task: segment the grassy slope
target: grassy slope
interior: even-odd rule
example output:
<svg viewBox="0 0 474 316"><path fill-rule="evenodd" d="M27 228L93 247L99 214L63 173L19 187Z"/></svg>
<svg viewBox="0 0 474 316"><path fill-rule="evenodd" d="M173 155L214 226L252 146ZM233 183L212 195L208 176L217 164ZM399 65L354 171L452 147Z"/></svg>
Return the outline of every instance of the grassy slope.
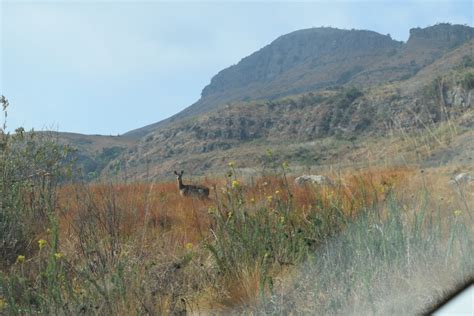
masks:
<svg viewBox="0 0 474 316"><path fill-rule="evenodd" d="M52 138L56 140L58 144L70 146L76 151L74 158L77 162L76 167L80 169L82 176L85 180L90 181L97 179L104 167L108 165L111 161L134 146L135 146L138 140L132 137L116 136L90 135L62 132L39 132L46 138Z"/></svg>
<svg viewBox="0 0 474 316"><path fill-rule="evenodd" d="M410 97L399 97L396 91L400 88L393 84L369 91L365 91L364 95L339 114L333 110L333 102L341 92L330 92L321 103L303 105L302 97L296 97L296 107L289 109L291 102L284 99L269 105L265 102L240 105L178 124L152 134L138 144L137 149L126 154L121 158L127 161L129 174L136 178L159 177L168 177L174 169L192 170L194 174L207 174L220 171L232 159L238 160L249 169L260 164L265 157L267 149L271 148L281 161L290 160L302 168L333 164L350 164L360 160L363 155L371 151L374 161L383 162L388 159L392 161L417 158L419 163L428 156L424 155L416 157L410 147L406 146L403 134L416 134L416 125L422 130L428 127L440 134L420 140L428 145L429 152L438 146L441 151L446 138L457 139L459 133L464 132L470 133L470 126L472 119L472 109L466 108L464 113L454 113L449 122L461 128L457 132L444 123L431 124L426 114L431 112L422 106L418 111L419 121L414 120L413 111L417 111L414 104L424 102ZM330 113L329 132L322 131L326 114ZM365 116L370 121L363 131L357 130L359 124L363 124ZM392 155L386 156L379 146L388 147ZM436 102L432 101L426 107L440 109ZM344 111L353 111L352 115L345 124L346 115ZM435 163L436 155L430 158L431 163ZM389 111L393 111L398 114L391 115ZM469 149L460 147L463 152ZM410 111L403 110L406 106Z"/></svg>
<svg viewBox="0 0 474 316"><path fill-rule="evenodd" d="M75 147L86 154L95 154L101 152L104 148L119 147L129 147L135 143L136 139L130 137L116 136L92 135L88 135L72 133L62 132L51 132L51 134L58 139L58 143L62 144L66 144Z"/></svg>

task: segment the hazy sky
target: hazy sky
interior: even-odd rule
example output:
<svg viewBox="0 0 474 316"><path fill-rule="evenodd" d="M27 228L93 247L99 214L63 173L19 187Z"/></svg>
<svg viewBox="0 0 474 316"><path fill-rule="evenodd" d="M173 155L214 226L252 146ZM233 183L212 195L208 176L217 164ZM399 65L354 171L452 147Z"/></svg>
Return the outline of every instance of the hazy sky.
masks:
<svg viewBox="0 0 474 316"><path fill-rule="evenodd" d="M190 1L186 2L136 1L0 1L0 92L10 100L8 125L10 130L19 127L76 132L80 133L113 135L159 121L176 113L198 100L202 89L218 71L233 64L269 43L279 36L299 29L324 26L373 30L383 34L390 33L394 39L406 41L411 27L425 27L440 22L473 25L473 9L471 1L392 1L308 1L212 2Z"/></svg>

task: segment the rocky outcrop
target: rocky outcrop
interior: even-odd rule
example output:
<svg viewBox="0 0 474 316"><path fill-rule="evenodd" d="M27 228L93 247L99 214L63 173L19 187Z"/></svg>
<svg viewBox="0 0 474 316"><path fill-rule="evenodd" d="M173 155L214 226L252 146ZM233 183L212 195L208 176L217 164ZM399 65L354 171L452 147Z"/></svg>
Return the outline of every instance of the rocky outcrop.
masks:
<svg viewBox="0 0 474 316"><path fill-rule="evenodd" d="M407 47L417 46L445 48L451 49L462 44L463 43L472 39L474 34L474 29L471 27L463 25L452 25L448 23L441 23L439 24L425 28L414 28L410 29L410 36L407 42Z"/></svg>
<svg viewBox="0 0 474 316"><path fill-rule="evenodd" d="M457 107L465 108L474 106L474 90L469 90L467 91L458 86L452 89L448 90L446 94L446 101L447 105Z"/></svg>
<svg viewBox="0 0 474 316"><path fill-rule="evenodd" d="M269 83L286 74L293 69L302 66L309 66L307 72L316 71L326 65L346 60L358 60L358 64L365 63L367 59L383 55L394 49L400 48L401 43L393 40L388 36L369 31L350 31L331 28L314 28L294 32L280 37L269 45L241 60L238 64L225 69L212 78L211 83L203 89L201 97L205 98L213 94L227 92L232 89L236 89L250 86L256 83ZM336 74L328 76L341 76L346 71L335 68ZM334 83L321 81L321 83L326 85Z"/></svg>
<svg viewBox="0 0 474 316"><path fill-rule="evenodd" d="M457 185L459 186L468 184L474 182L474 177L469 174L470 173L466 173L462 172L464 173L460 173L453 177L449 182L451 184Z"/></svg>
<svg viewBox="0 0 474 316"><path fill-rule="evenodd" d="M333 183L330 179L325 176L321 175L304 175L297 177L295 180L295 184L301 186L307 184L328 185L332 185Z"/></svg>

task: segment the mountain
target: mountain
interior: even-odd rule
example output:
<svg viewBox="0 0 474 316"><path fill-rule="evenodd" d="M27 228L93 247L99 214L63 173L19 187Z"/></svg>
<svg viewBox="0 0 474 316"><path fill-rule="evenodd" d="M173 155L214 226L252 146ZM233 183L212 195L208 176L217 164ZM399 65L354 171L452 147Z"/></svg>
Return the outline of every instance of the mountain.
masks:
<svg viewBox="0 0 474 316"><path fill-rule="evenodd" d="M444 23L422 29L418 28L411 29L409 40L405 43L393 40L389 35L382 35L372 31L358 30L343 30L332 28L314 28L296 31L282 36L253 54L244 58L237 64L220 71L202 91L200 100L169 119L126 133L125 135L142 137L156 128L179 120L208 112L232 102L266 99L275 99L288 95L320 90L338 86L355 86L359 88L410 78L423 68L453 49L472 39L473 28L460 25L452 25Z"/></svg>
<svg viewBox="0 0 474 316"><path fill-rule="evenodd" d="M420 163L430 165L451 160L463 164L473 158L472 147L462 145L474 138L474 83L473 28L461 25L439 24L431 27L411 29L409 40L405 43L393 40L390 36L369 31L316 28L297 31L280 37L265 47L218 73L202 91L201 99L183 111L166 120L135 130L113 139L101 138L75 137L88 179L108 178L124 170L128 179L157 179L168 176L176 169L189 171L195 174L207 174L222 171L230 160L236 160L243 169L249 171L258 166L270 167L287 159L300 168L324 165L366 163L383 159L392 159L406 163L407 159L415 159ZM448 143L457 144L458 151L448 150ZM407 135L416 135L416 146L411 143Z"/></svg>
<svg viewBox="0 0 474 316"><path fill-rule="evenodd" d="M138 139L132 137L120 136L86 135L82 134L62 132L40 132L46 137L56 140L58 144L67 145L76 150L75 158L81 169L84 179L89 180L97 179L102 171L110 162L126 152L127 149L133 147L138 141Z"/></svg>

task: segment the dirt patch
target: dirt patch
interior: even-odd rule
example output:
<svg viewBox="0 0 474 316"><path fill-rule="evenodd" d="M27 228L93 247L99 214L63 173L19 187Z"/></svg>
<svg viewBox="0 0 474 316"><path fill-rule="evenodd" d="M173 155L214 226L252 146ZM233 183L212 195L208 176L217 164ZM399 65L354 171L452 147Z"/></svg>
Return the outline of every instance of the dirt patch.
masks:
<svg viewBox="0 0 474 316"><path fill-rule="evenodd" d="M461 135L452 142L449 147L440 148L433 151L429 157L425 160L422 166L425 168L430 167L434 167L443 166L448 164L452 164L464 166L472 166L474 163L474 131L470 131Z"/></svg>

